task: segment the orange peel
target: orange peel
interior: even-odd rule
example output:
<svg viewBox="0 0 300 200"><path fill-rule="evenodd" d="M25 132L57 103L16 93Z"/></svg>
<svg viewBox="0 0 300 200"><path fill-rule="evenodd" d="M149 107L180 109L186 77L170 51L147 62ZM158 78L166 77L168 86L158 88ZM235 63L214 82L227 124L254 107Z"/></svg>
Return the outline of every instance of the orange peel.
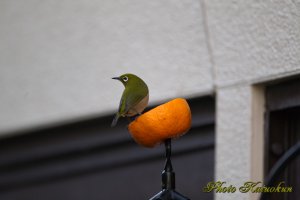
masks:
<svg viewBox="0 0 300 200"><path fill-rule="evenodd" d="M160 143L169 138L176 138L181 136L185 134L189 130L191 126L191 122L192 118L190 108L186 100L182 98L177 98L170 101L160 105L139 116L133 121L129 124L128 129L131 135L136 142L141 145L145 147L153 147Z"/></svg>

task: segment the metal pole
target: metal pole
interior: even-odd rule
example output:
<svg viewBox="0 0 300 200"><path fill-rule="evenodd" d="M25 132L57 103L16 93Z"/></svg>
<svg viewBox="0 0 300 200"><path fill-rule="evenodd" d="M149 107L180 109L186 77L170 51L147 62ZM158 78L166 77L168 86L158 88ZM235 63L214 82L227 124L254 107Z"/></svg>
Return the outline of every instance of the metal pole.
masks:
<svg viewBox="0 0 300 200"><path fill-rule="evenodd" d="M166 160L164 169L162 173L162 191L161 191L157 194L148 200L188 200L190 199L186 197L179 193L175 191L175 174L173 171L173 169L171 161L171 139L168 139L164 141L165 147L165 152Z"/></svg>

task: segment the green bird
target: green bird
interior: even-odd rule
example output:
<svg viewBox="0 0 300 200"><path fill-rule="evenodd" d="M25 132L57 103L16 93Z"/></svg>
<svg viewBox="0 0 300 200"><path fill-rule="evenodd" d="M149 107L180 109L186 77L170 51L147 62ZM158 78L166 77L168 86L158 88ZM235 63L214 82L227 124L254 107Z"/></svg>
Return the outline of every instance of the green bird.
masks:
<svg viewBox="0 0 300 200"><path fill-rule="evenodd" d="M125 87L120 102L118 111L115 116L112 122L111 126L114 127L117 123L119 117L129 117L134 116L138 114L141 115L141 114L148 104L149 98L149 93L148 88L146 84L142 79L137 76L133 74L124 74L118 77L111 78L121 81Z"/></svg>

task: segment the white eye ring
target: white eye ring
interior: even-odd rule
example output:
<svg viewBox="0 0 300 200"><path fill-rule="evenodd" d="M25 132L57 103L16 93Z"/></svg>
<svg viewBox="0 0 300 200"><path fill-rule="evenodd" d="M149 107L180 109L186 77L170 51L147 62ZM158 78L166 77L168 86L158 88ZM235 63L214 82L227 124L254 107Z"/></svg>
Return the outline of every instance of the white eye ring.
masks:
<svg viewBox="0 0 300 200"><path fill-rule="evenodd" d="M127 82L128 81L128 77L126 76L124 76L123 79L124 82Z"/></svg>

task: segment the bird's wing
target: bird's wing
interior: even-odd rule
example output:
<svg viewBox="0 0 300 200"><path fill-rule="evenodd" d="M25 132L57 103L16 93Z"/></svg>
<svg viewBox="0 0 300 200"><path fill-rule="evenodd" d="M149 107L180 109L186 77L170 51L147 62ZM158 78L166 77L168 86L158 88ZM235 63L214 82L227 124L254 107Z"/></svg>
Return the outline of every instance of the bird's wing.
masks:
<svg viewBox="0 0 300 200"><path fill-rule="evenodd" d="M124 95L122 95L119 105L119 107L118 112L120 116L123 116L126 112L125 113L126 107L126 101Z"/></svg>
<svg viewBox="0 0 300 200"><path fill-rule="evenodd" d="M125 115L129 110L141 101L144 97L145 96L133 93L130 93L130 95L126 95L122 95L122 96L119 107L119 112L121 116ZM125 98L124 96L125 96L127 97Z"/></svg>
<svg viewBox="0 0 300 200"><path fill-rule="evenodd" d="M113 120L111 124L111 127L114 127L117 123L118 120L120 116L123 116L124 118L124 114L127 112L124 112L125 106L126 106L125 104L124 95L122 95L119 105L118 111L115 115Z"/></svg>

